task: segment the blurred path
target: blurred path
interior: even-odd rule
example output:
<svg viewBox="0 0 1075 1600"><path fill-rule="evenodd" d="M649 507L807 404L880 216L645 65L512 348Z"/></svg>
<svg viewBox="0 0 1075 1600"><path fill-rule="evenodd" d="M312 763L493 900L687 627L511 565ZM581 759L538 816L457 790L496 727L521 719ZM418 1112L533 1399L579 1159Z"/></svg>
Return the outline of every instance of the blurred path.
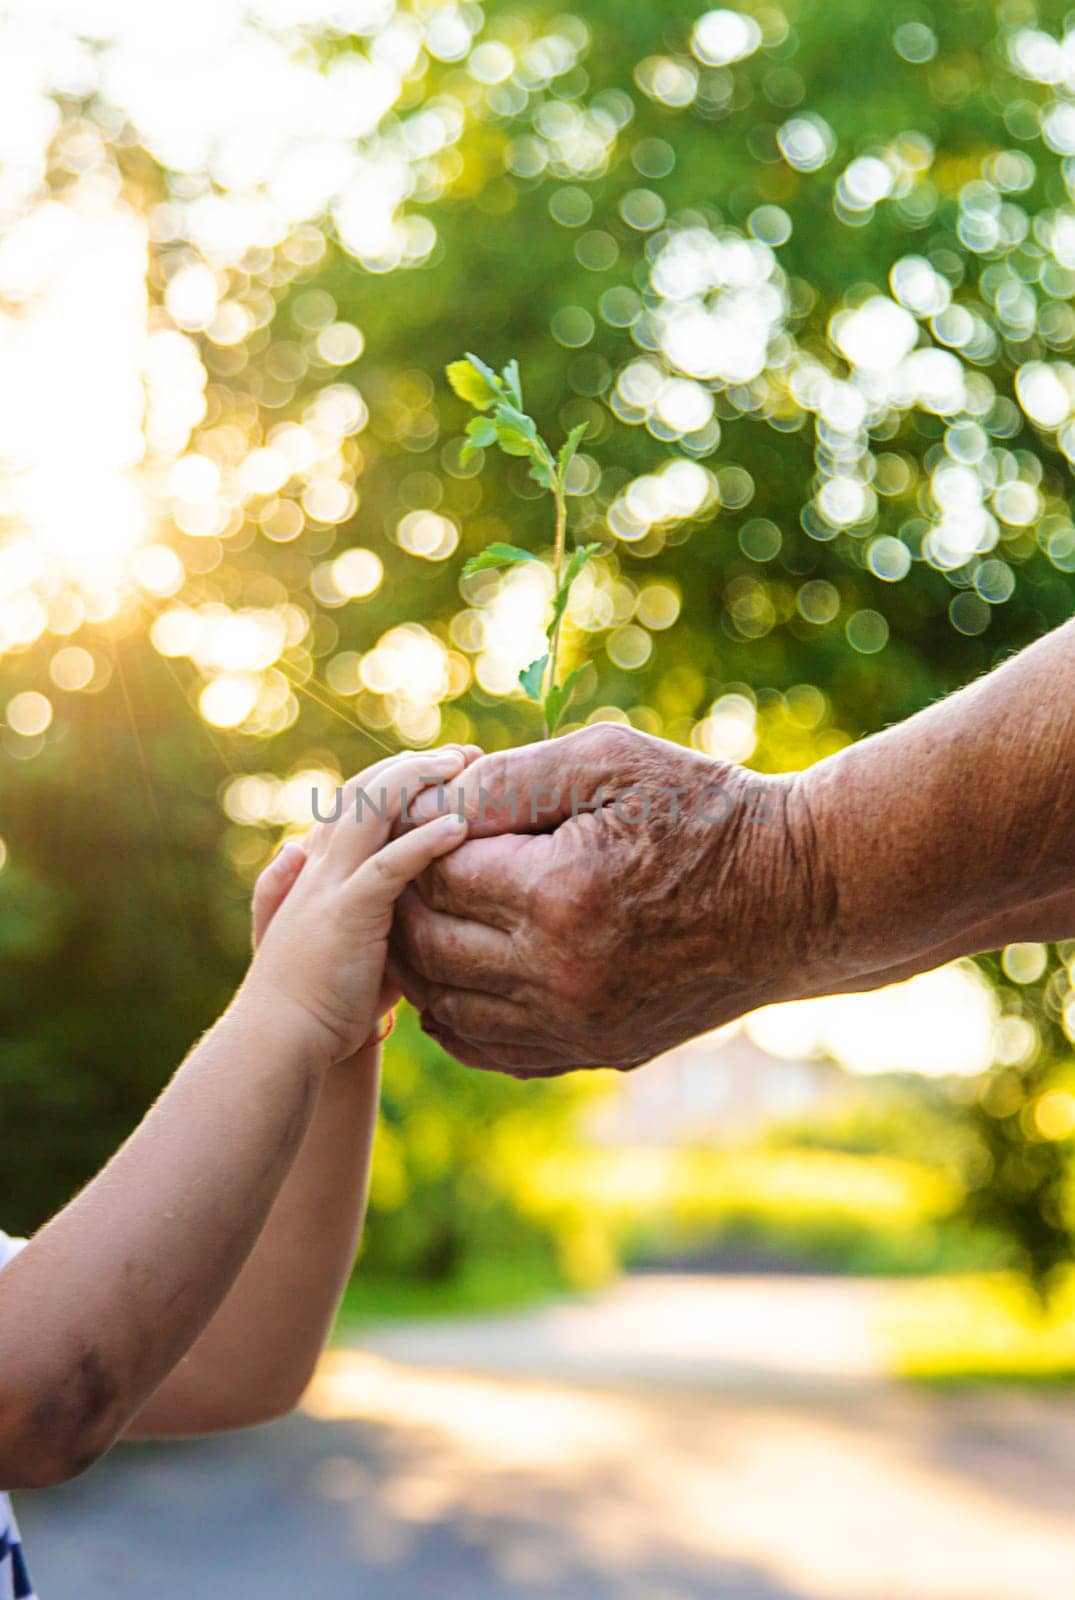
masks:
<svg viewBox="0 0 1075 1600"><path fill-rule="evenodd" d="M20 1510L43 1600L188 1600L192 1593L247 1600L361 1596L365 1600L824 1600L1049 1600L1075 1588L1075 1398L995 1393L928 1395L883 1382L871 1327L883 1286L832 1280L650 1277L631 1280L584 1304L474 1321L382 1328L358 1349L333 1352L307 1397L306 1414L253 1434L192 1445L126 1449L79 1484L21 1500Z"/></svg>
<svg viewBox="0 0 1075 1600"><path fill-rule="evenodd" d="M591 1299L505 1315L421 1325L386 1325L363 1340L364 1348L407 1363L503 1374L532 1373L573 1381L635 1379L650 1383L699 1384L770 1392L883 1379L885 1364L878 1332L888 1285L880 1281L798 1276L720 1276L661 1274L629 1277Z"/></svg>

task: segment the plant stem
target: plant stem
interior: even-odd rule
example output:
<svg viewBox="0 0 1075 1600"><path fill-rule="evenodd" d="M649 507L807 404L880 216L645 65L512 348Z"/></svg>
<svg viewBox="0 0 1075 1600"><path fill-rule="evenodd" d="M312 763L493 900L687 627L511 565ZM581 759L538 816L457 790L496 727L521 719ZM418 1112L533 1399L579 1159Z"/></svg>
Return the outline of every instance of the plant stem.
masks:
<svg viewBox="0 0 1075 1600"><path fill-rule="evenodd" d="M566 495L555 462L550 459L553 478L553 490L556 507L556 526L554 550L554 569L556 590L557 594L563 581L566 553L567 510ZM555 687L557 680L558 651L563 614L561 613L549 641L549 655L545 693ZM543 716L543 737L548 740L550 732L547 716Z"/></svg>
<svg viewBox="0 0 1075 1600"><path fill-rule="evenodd" d="M554 470L553 482L556 505L556 527L554 561L558 585L562 579L562 572L566 551L567 505L565 492L558 473Z"/></svg>

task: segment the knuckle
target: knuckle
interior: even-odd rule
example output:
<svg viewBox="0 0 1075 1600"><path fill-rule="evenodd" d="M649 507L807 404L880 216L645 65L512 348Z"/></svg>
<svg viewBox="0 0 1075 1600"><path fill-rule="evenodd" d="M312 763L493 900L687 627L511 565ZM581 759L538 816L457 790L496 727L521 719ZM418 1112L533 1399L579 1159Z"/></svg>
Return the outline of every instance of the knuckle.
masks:
<svg viewBox="0 0 1075 1600"><path fill-rule="evenodd" d="M491 880L488 873L483 871L480 860L474 857L465 842L449 854L433 860L418 876L414 883L426 905L435 910L453 914L463 914L463 908L472 896L487 894Z"/></svg>
<svg viewBox="0 0 1075 1600"><path fill-rule="evenodd" d="M431 984L428 988L424 1010L432 1020L439 1025L455 1029L458 1022L458 996L449 988L443 985Z"/></svg>
<svg viewBox="0 0 1075 1600"><path fill-rule="evenodd" d="M509 775L508 754L504 752L494 752L484 757L473 769L473 778L475 790L482 785L489 789L494 789L506 785Z"/></svg>
<svg viewBox="0 0 1075 1600"><path fill-rule="evenodd" d="M418 974L426 978L432 978L436 969L436 941L433 927L421 908L408 907L399 923L403 946L411 965Z"/></svg>
<svg viewBox="0 0 1075 1600"><path fill-rule="evenodd" d="M489 824L506 815L510 821L518 802L507 753L495 753L484 757L468 771L455 789L449 788L449 795L463 794L466 816L472 823Z"/></svg>
<svg viewBox="0 0 1075 1600"><path fill-rule="evenodd" d="M369 860L367 864L373 877L382 885L390 887L394 886L398 880L397 871L391 860L382 854L374 854Z"/></svg>
<svg viewBox="0 0 1075 1600"><path fill-rule="evenodd" d="M453 899L448 867L445 860L437 860L426 867L415 881L415 886L424 904L431 909L438 911L450 911Z"/></svg>
<svg viewBox="0 0 1075 1600"><path fill-rule="evenodd" d="M632 729L616 723L600 723L580 731L576 736L589 758L602 764L614 764L630 758L635 745L636 735Z"/></svg>

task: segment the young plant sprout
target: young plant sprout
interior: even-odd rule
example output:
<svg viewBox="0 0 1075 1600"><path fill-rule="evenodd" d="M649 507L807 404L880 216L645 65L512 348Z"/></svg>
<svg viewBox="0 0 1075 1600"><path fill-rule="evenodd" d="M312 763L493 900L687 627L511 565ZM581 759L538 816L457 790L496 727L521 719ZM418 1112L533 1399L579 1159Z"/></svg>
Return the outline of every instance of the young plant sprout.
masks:
<svg viewBox="0 0 1075 1600"><path fill-rule="evenodd" d="M551 619L546 631L548 649L521 672L519 682L529 698L542 708L546 739L556 732L566 713L583 667L576 667L559 681L558 659L563 619L574 582L601 545L597 543L578 545L568 554L566 476L589 425L574 428L558 454L554 453L524 409L518 362L512 359L499 375L470 353L447 368L447 375L454 392L481 414L469 421L462 458L465 462L479 451L496 445L508 455L530 460L530 476L554 497L556 521L552 567L555 586ZM543 562L533 551L496 541L466 563L464 574L526 562Z"/></svg>

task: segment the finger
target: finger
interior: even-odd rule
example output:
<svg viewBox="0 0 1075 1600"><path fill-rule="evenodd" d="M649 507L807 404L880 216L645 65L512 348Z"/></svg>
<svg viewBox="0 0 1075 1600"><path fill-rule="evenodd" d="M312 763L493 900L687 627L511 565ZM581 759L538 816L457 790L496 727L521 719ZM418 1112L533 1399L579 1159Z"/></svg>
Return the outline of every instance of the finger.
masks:
<svg viewBox="0 0 1075 1600"><path fill-rule="evenodd" d="M384 788L386 777L404 761L410 770L416 763L428 769L429 782L446 782L482 756L479 746L450 744L424 752L410 749L385 757L354 775L329 796L320 799L314 792L312 812L318 824L309 836L310 854L322 853L328 849L336 822L363 815L370 816L384 808ZM417 781L411 794L418 795L425 785Z"/></svg>
<svg viewBox="0 0 1075 1600"><path fill-rule="evenodd" d="M297 841L288 841L259 876L255 886L252 904L252 945L257 949L274 917L293 887L307 859L305 850Z"/></svg>
<svg viewBox="0 0 1075 1600"><path fill-rule="evenodd" d="M566 1046L548 1026L548 1015L542 1015L540 1032L536 1025L534 1008L501 995L491 994L468 988L442 986L435 983L430 985L429 993L422 1011L423 1023L427 1021L435 1028L488 1047L493 1055L500 1055L502 1047L536 1048L548 1055L566 1054Z"/></svg>
<svg viewBox="0 0 1075 1600"><path fill-rule="evenodd" d="M404 997L416 1011L423 1012L431 993L431 987L428 981L422 977L410 966L405 957L395 944L389 943L389 961L394 977L397 981Z"/></svg>
<svg viewBox="0 0 1075 1600"><path fill-rule="evenodd" d="M434 796L443 797L443 804L438 800L436 805L430 809L430 817L437 815L449 810L458 813L459 808L452 798L453 788L451 780L437 780L430 788ZM414 826L420 820L430 819L417 819L410 814L414 803L405 805L402 816L393 824L392 837L400 836ZM473 745L446 746L445 749L458 748L462 753L464 765L463 770L482 757L484 753L479 746Z"/></svg>
<svg viewBox="0 0 1075 1600"><path fill-rule="evenodd" d="M310 856L325 854L331 841L335 824L347 815L354 816L356 787L374 785L380 775L402 756L413 755L414 751L405 751L379 760L325 796L321 796L315 789L311 795L311 809L316 825L307 837Z"/></svg>
<svg viewBox="0 0 1075 1600"><path fill-rule="evenodd" d="M504 932L470 920L431 910L412 889L406 890L397 903L393 933L393 949L409 968L429 983L517 997L525 976L517 971L518 964L512 939Z"/></svg>
<svg viewBox="0 0 1075 1600"><path fill-rule="evenodd" d="M399 1004L403 997L403 987L398 972L392 962L387 961L377 1004L377 1013L379 1018Z"/></svg>
<svg viewBox="0 0 1075 1600"><path fill-rule="evenodd" d="M465 758L460 747L446 747L442 750L407 754L362 773L344 786L340 817L333 827L327 855L341 871L355 870L382 848L388 841L395 823L410 800L430 783L443 783L463 771ZM456 844L466 831L465 824L460 824Z"/></svg>
<svg viewBox="0 0 1075 1600"><path fill-rule="evenodd" d="M428 818L450 807L466 815L474 837L509 832L545 832L584 809L591 809L630 785L641 762L651 759L661 742L633 730L607 725L584 729L571 735L522 748L489 754L470 764L443 797L428 792L415 801L410 814L417 819Z"/></svg>
<svg viewBox="0 0 1075 1600"><path fill-rule="evenodd" d="M426 824L387 845L363 863L354 875L353 888L355 895L361 899L364 914L379 915L390 910L408 884L440 856L456 848L466 835L466 824L452 814Z"/></svg>
<svg viewBox="0 0 1075 1600"><path fill-rule="evenodd" d="M510 932L522 921L523 868L529 869L529 859L548 841L528 836L506 835L502 837L477 840L468 839L457 851L439 860L422 875L416 887L424 903L432 909Z"/></svg>
<svg viewBox="0 0 1075 1600"><path fill-rule="evenodd" d="M549 1079L564 1076L576 1070L590 1070L589 1063L582 1067L575 1061L543 1049L520 1047L497 1047L464 1038L430 1024L423 1018L423 1028L453 1059L468 1067L526 1081L533 1079Z"/></svg>

